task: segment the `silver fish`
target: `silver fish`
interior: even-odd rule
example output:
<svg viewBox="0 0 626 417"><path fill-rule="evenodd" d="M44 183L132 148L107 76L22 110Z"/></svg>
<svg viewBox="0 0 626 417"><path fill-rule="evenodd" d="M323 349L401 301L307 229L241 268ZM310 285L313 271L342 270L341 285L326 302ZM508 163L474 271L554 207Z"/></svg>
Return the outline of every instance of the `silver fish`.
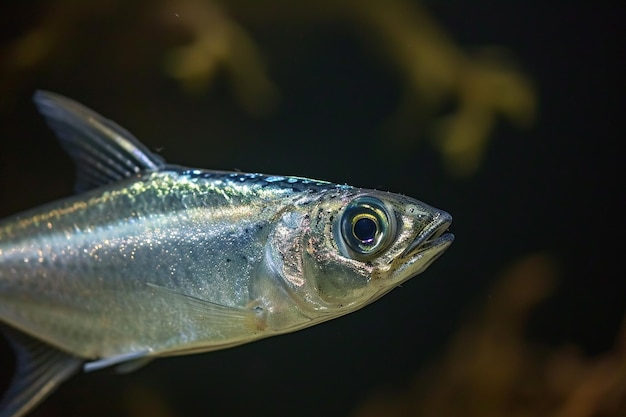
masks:
<svg viewBox="0 0 626 417"><path fill-rule="evenodd" d="M33 99L77 165L77 194L0 221L0 324L17 352L17 372L0 405L0 417L19 416L29 411L63 381L82 368L87 371L115 365L129 370L153 358L217 350L308 327L347 314L368 304L422 271L449 247L455 236L447 232L452 219L447 213L405 196L304 178L193 169L167 164L124 129L70 99L40 90Z"/></svg>

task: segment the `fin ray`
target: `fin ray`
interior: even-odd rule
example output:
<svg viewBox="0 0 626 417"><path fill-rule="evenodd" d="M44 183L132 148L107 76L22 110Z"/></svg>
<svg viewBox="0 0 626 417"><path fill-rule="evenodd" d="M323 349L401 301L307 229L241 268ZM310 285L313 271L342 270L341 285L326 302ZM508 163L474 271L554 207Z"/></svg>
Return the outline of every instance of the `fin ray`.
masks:
<svg viewBox="0 0 626 417"><path fill-rule="evenodd" d="M77 102L57 94L45 91L37 91L34 96L34 100L39 110L45 117L49 126L55 131L61 144L75 162L77 169L76 191L85 191L99 186L126 178L144 171L156 171L165 166L164 160L159 156L151 152L129 132L112 121L107 119Z"/></svg>
<svg viewBox="0 0 626 417"><path fill-rule="evenodd" d="M2 327L3 333L7 335L8 339L16 354L16 370L9 387L0 401L0 417L18 417L24 415L35 407L54 391L59 385L73 375L78 372L83 360L77 357L61 351L53 347L12 329Z"/></svg>
<svg viewBox="0 0 626 417"><path fill-rule="evenodd" d="M150 351L146 350L144 351L126 353L119 355L100 359L85 363L83 368L85 372L91 372L115 365L121 366L122 365L140 361L144 364L146 361L152 359L147 357ZM128 366L129 370L132 366Z"/></svg>
<svg viewBox="0 0 626 417"><path fill-rule="evenodd" d="M264 313L260 308L259 310L227 306L215 303L182 293L172 289L150 283L146 284L162 296L165 300L169 299L176 305L185 310L187 316L198 328L209 327L217 327L222 329L232 335L259 331L265 329L265 317Z"/></svg>

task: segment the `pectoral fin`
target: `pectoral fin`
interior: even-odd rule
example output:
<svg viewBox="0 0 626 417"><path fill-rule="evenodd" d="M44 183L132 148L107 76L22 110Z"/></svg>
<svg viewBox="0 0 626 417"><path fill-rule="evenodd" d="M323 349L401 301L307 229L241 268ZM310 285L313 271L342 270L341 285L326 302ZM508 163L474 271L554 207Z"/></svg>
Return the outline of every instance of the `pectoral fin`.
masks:
<svg viewBox="0 0 626 417"><path fill-rule="evenodd" d="M12 380L0 403L0 417L18 417L24 415L40 403L62 383L78 371L83 361L79 358L61 351L35 339L12 329L2 328L16 353L16 369Z"/></svg>
<svg viewBox="0 0 626 417"><path fill-rule="evenodd" d="M248 332L256 332L264 329L266 325L265 320L265 312L260 308L239 308L218 304L182 293L178 291L154 284L148 283L147 285L155 291L162 297L185 312L188 318L201 327L203 326L224 329L225 332L234 334Z"/></svg>

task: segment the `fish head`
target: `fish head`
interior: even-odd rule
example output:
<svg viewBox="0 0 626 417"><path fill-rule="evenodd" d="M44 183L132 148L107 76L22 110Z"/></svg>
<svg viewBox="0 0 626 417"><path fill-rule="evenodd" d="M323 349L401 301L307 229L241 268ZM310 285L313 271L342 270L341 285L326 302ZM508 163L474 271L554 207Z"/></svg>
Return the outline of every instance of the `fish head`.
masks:
<svg viewBox="0 0 626 417"><path fill-rule="evenodd" d="M373 190L353 189L325 193L313 200L301 205L283 217L281 231L273 236L272 243L279 275L290 296L296 303L301 314L311 319L328 319L351 312L375 300L412 277L422 272L449 247L454 239L453 235L447 232L452 220L448 213L406 196Z"/></svg>

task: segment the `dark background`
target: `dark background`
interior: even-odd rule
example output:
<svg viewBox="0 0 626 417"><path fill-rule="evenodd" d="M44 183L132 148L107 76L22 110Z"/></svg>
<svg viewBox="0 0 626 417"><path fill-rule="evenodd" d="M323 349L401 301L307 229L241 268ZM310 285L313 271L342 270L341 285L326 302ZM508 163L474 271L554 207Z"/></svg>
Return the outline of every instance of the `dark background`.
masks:
<svg viewBox="0 0 626 417"><path fill-rule="evenodd" d="M461 178L447 173L426 131L414 134L410 147L381 128L397 109L405 86L376 51L340 21L245 20L238 21L260 47L282 98L273 111L259 118L244 111L232 93L227 74L219 73L205 92L190 95L162 71L162 50L186 42L186 34L150 21L151 2L98 2L68 25L68 33L45 61L26 70L9 71L9 46L74 1L4 2L0 8L3 53L0 86L0 217L71 194L74 169L30 101L35 89L46 89L74 98L124 126L171 162L190 166L304 176L404 193L451 212L457 241L427 272L361 311L314 328L215 353L160 360L132 374L119 376L108 370L72 378L32 415L132 415L131 399L155 391L176 415L254 415L345 416L381 387L400 387L440 356L457 328L491 296L491 286L508 265L527 254L541 253L554 259L560 268L556 292L535 310L527 326L528 341L550 347L575 343L591 358L612 348L626 308L623 266L624 212L623 152L624 126L623 5L616 1L591 2L455 1L425 2L426 7L462 50L495 43L513 52L522 70L533 82L538 102L537 122L529 129L521 129L501 120L489 137L484 160L476 172ZM2 348L2 366L8 367L8 349ZM455 111L453 102L437 112ZM11 370L1 369L5 381Z"/></svg>

